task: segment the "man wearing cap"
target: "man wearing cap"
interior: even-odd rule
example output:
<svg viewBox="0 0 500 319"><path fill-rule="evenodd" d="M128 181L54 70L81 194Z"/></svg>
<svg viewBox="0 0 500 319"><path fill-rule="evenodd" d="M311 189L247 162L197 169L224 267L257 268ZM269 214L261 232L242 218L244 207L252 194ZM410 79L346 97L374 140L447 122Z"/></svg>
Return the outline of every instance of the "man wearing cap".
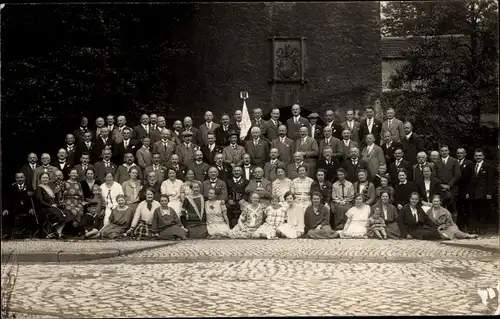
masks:
<svg viewBox="0 0 500 319"><path fill-rule="evenodd" d="M308 116L309 122L309 127L310 125L309 132L309 136L318 141L322 139L322 133L323 128L322 126L317 124L319 117L320 116L316 113L312 113Z"/></svg>
<svg viewBox="0 0 500 319"><path fill-rule="evenodd" d="M288 119L286 125L287 125L288 135L294 141L300 138L300 133L299 131L301 127L306 127L308 131L309 129L309 121L305 118L300 115L301 111L301 107L297 104L294 104L291 109L293 115L292 118Z"/></svg>
<svg viewBox="0 0 500 319"><path fill-rule="evenodd" d="M177 145L175 154L176 153L179 157L179 163L181 164L188 165L192 163L194 161L195 157L195 153L199 148L198 146L193 143L192 144L193 133L187 130L183 132L182 133L183 142L178 145Z"/></svg>
<svg viewBox="0 0 500 319"><path fill-rule="evenodd" d="M238 165L242 165L242 158L245 153L244 147L238 144L239 136L239 132L233 130L228 133L228 137L229 145L225 147L222 152L223 158L224 163L232 166L233 168Z"/></svg>

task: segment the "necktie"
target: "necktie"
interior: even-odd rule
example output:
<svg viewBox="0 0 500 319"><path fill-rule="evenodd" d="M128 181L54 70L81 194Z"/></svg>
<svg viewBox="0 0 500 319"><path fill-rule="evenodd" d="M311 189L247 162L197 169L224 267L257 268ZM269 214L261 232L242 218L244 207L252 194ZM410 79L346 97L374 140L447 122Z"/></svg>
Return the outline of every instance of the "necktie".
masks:
<svg viewBox="0 0 500 319"><path fill-rule="evenodd" d="M392 120L389 120L388 122L388 126L389 128L392 124Z"/></svg>
<svg viewBox="0 0 500 319"><path fill-rule="evenodd" d="M87 166L82 166L83 172L86 172L87 168Z"/></svg>
<svg viewBox="0 0 500 319"><path fill-rule="evenodd" d="M299 119L295 118L294 119L295 124L298 124L298 120Z"/></svg>
<svg viewBox="0 0 500 319"><path fill-rule="evenodd" d="M349 144L347 140L344 140L344 143L347 147Z"/></svg>
<svg viewBox="0 0 500 319"><path fill-rule="evenodd" d="M22 191L22 185L18 185L20 191L21 189Z"/></svg>
<svg viewBox="0 0 500 319"><path fill-rule="evenodd" d="M348 122L349 129L352 130L353 127L352 122Z"/></svg>
<svg viewBox="0 0 500 319"><path fill-rule="evenodd" d="M478 162L476 165L476 166L475 170L476 174L477 175L479 171L480 166Z"/></svg>
<svg viewBox="0 0 500 319"><path fill-rule="evenodd" d="M236 145L232 145L232 148L235 149L236 149Z"/></svg>
<svg viewBox="0 0 500 319"><path fill-rule="evenodd" d="M346 198L345 197L345 188L344 190L345 186L344 184L341 184L342 192L342 199Z"/></svg>
<svg viewBox="0 0 500 319"><path fill-rule="evenodd" d="M35 170L35 164L31 164L32 171L33 170Z"/></svg>
<svg viewBox="0 0 500 319"><path fill-rule="evenodd" d="M144 127L147 134L149 134L149 128L150 127L146 126Z"/></svg>
<svg viewBox="0 0 500 319"><path fill-rule="evenodd" d="M413 214L414 217L416 222L418 223L418 215L416 211L414 211Z"/></svg>
<svg viewBox="0 0 500 319"><path fill-rule="evenodd" d="M239 129L241 126L240 122L237 122L237 125Z"/></svg>
<svg viewBox="0 0 500 319"><path fill-rule="evenodd" d="M353 160L353 165L356 166L357 164L357 160Z"/></svg>
<svg viewBox="0 0 500 319"><path fill-rule="evenodd" d="M222 171L223 169L220 165L218 168L219 171Z"/></svg>
<svg viewBox="0 0 500 319"><path fill-rule="evenodd" d="M285 138L283 138L285 137L281 138L281 141L284 145L285 141Z"/></svg>
<svg viewBox="0 0 500 319"><path fill-rule="evenodd" d="M443 158L442 161L443 164L446 165L446 159Z"/></svg>
<svg viewBox="0 0 500 319"><path fill-rule="evenodd" d="M396 166L399 167L399 166L401 162L402 161L398 160L396 162Z"/></svg>
<svg viewBox="0 0 500 319"><path fill-rule="evenodd" d="M328 139L330 138L326 139L326 144L329 144L330 139Z"/></svg>
<svg viewBox="0 0 500 319"><path fill-rule="evenodd" d="M257 186L259 187L261 185L261 181L257 181Z"/></svg>
<svg viewBox="0 0 500 319"><path fill-rule="evenodd" d="M327 165L330 165L330 160L328 160L326 161Z"/></svg>
<svg viewBox="0 0 500 319"><path fill-rule="evenodd" d="M126 149L128 146L128 141L125 141L124 146Z"/></svg>
<svg viewBox="0 0 500 319"><path fill-rule="evenodd" d="M109 162L105 162L105 167L109 167Z"/></svg>
<svg viewBox="0 0 500 319"><path fill-rule="evenodd" d="M89 150L90 146L90 143L86 143L86 146Z"/></svg>
<svg viewBox="0 0 500 319"><path fill-rule="evenodd" d="M371 124L371 119L368 119L368 128Z"/></svg>
<svg viewBox="0 0 500 319"><path fill-rule="evenodd" d="M167 142L164 142L163 144L165 149L167 149Z"/></svg>

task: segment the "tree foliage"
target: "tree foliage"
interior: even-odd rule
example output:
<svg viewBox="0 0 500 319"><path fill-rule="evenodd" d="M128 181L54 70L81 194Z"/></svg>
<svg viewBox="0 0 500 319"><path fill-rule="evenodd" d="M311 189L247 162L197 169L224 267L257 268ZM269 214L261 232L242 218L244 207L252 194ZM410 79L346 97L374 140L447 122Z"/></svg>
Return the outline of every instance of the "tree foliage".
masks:
<svg viewBox="0 0 500 319"><path fill-rule="evenodd" d="M451 144L473 141L477 143L489 142L481 139L480 120L481 112L495 112L498 104L498 22L497 13L498 7L495 0L469 0L465 1L446 1L409 3L390 2L383 10L385 14L384 24L386 34L410 35L421 35L418 45L406 53L406 63L391 80L390 86L392 90L390 98L385 100L404 112L409 120L413 120L421 132L428 132L431 141L439 140ZM413 13L410 18L404 11ZM413 89L408 89L408 84L412 84ZM496 137L491 142L496 143Z"/></svg>

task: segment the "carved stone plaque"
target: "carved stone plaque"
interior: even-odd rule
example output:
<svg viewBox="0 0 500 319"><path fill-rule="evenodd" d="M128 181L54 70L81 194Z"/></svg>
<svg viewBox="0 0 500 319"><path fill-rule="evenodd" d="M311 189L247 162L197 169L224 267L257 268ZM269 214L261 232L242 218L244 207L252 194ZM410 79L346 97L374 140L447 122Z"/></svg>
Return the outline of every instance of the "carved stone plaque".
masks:
<svg viewBox="0 0 500 319"><path fill-rule="evenodd" d="M305 77L305 42L305 37L297 38L282 38L274 37L269 39L272 43L272 78L269 82L276 83L298 83L303 84L306 82Z"/></svg>

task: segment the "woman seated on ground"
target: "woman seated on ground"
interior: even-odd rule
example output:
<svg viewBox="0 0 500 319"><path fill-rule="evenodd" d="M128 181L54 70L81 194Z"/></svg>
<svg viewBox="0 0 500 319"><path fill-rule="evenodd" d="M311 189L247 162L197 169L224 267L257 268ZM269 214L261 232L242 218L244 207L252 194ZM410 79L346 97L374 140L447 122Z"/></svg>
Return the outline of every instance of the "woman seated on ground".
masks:
<svg viewBox="0 0 500 319"><path fill-rule="evenodd" d="M329 222L330 213L329 209L325 206L321 204L322 195L318 192L314 192L311 196L312 201L312 205L307 208L305 212L304 220L305 228L305 237L313 239L330 239L339 237L339 233L332 230L330 226L330 220Z"/></svg>
<svg viewBox="0 0 500 319"><path fill-rule="evenodd" d="M118 238L123 237L130 228L134 217L135 211L130 207L126 205L125 195L121 194L116 197L117 205L112 211L109 218L109 223L100 230L96 237L100 237L104 239L114 239Z"/></svg>
<svg viewBox="0 0 500 319"><path fill-rule="evenodd" d="M304 223L304 214L305 212L302 208L302 206L297 204L295 200L295 195L291 192L287 192L284 197L287 203L286 214L286 222L280 225L277 229L277 235L281 237L290 238L297 238L301 237L304 233L305 226Z"/></svg>
<svg viewBox="0 0 500 319"><path fill-rule="evenodd" d="M318 192L322 194L321 204L327 207L328 211L330 211L330 206L332 195L332 184L330 181L326 181L325 179L326 175L326 170L320 168L320 169L317 170L316 175L317 180L312 183L311 186L310 190L311 194L314 192Z"/></svg>
<svg viewBox="0 0 500 319"><path fill-rule="evenodd" d="M155 191L152 189L148 189L146 192L146 200L139 203L135 212L131 227L127 232L127 235L132 235L138 239L149 239L152 235L151 230L152 224L153 214L156 209L160 207L160 203L154 200Z"/></svg>
<svg viewBox="0 0 500 319"><path fill-rule="evenodd" d="M380 200L376 204L372 206L371 211L371 215L373 215L375 211L379 211L382 218L384 219L386 227L385 228L387 238L392 239L399 239L401 235L398 222L399 216L397 209L390 203L390 195L388 191L381 191L380 196Z"/></svg>
<svg viewBox="0 0 500 319"><path fill-rule="evenodd" d="M280 226L285 223L286 217L286 208L280 203L280 199L278 196L274 196L271 201L271 205L266 208L264 212L265 218L264 224L257 229L252 236L252 238L259 238L272 239L277 238L276 230Z"/></svg>
<svg viewBox="0 0 500 319"><path fill-rule="evenodd" d="M341 238L367 238L368 228L368 219L371 211L370 206L365 204L365 200L362 194L356 194L354 200L354 206L348 210L346 214L347 220L343 230L339 233Z"/></svg>
<svg viewBox="0 0 500 319"><path fill-rule="evenodd" d="M205 203L205 208L207 223L207 230L209 238L227 237L230 230L228 217L227 214L227 209L223 200L218 200L215 189L209 189L207 195L208 199Z"/></svg>
<svg viewBox="0 0 500 319"><path fill-rule="evenodd" d="M253 233L263 224L264 216L264 211L265 207L260 203L259 193L255 192L250 195L249 204L245 205L242 210L238 223L234 228L229 231L228 236L234 239L243 238L251 238Z"/></svg>
<svg viewBox="0 0 500 319"><path fill-rule="evenodd" d="M458 227L454 222L451 214L446 208L442 207L442 203L440 195L436 194L431 197L432 199L432 206L426 213L434 223L438 226L437 230L440 232L441 236L447 239L467 239L478 238L478 236L474 234L469 234L461 231Z"/></svg>
<svg viewBox="0 0 500 319"><path fill-rule="evenodd" d="M275 168L276 176L277 174L277 179L272 182L272 193L273 197L278 197L282 206L287 204L284 198L285 193L291 191L292 187L292 181L288 178L286 176L286 171L284 167L279 165Z"/></svg>
<svg viewBox="0 0 500 319"><path fill-rule="evenodd" d="M51 233L46 237L50 239L54 238L63 239L64 237L62 233L64 228L67 223L72 221L73 219L71 214L63 211L62 207L56 204L56 196L53 191L49 184L50 177L48 173L42 173L39 179L40 183L36 188L36 197L41 205L42 209L45 213L48 221L50 223L51 229L55 229L55 232Z"/></svg>
<svg viewBox="0 0 500 319"><path fill-rule="evenodd" d="M182 224L181 220L177 214L172 208L168 206L169 201L167 195L161 195L160 202L160 207L156 208L154 212L151 227L151 232L153 236L160 239L169 240L183 240L187 239L187 231Z"/></svg>
<svg viewBox="0 0 500 319"><path fill-rule="evenodd" d="M401 219L403 228L401 230L403 238L411 239L412 238L422 240L431 240L444 239L437 229L438 227L420 207L420 195L416 192L412 192L410 195L409 204L405 205L400 212Z"/></svg>
<svg viewBox="0 0 500 319"><path fill-rule="evenodd" d="M185 176L185 180L182 185L181 189L181 193L183 193L185 197L186 196L191 195L192 191L191 187L193 183L198 183L200 186L200 190L202 186L202 185L201 181L196 180L195 177L194 170L190 169L186 172ZM202 193L201 190L200 193Z"/></svg>
<svg viewBox="0 0 500 319"><path fill-rule="evenodd" d="M357 172L358 178L358 182L355 182L353 186L354 186L355 194L362 194L365 199L365 204L369 206L373 205L375 203L376 199L376 195L375 188L374 184L370 182L367 180L368 174L367 170L361 169Z"/></svg>
<svg viewBox="0 0 500 319"><path fill-rule="evenodd" d="M206 238L208 234L207 225L207 217L205 213L205 202L203 197L200 192L201 191L199 183L193 183L191 186L192 194L186 196L183 202L182 207L182 211L181 220L184 226L188 231L188 238L193 239L197 239Z"/></svg>
<svg viewBox="0 0 500 319"><path fill-rule="evenodd" d="M143 188L142 183L138 178L139 174L139 166L134 166L129 169L129 179L122 183L122 188L126 199L127 205L131 207L134 211L136 209L140 201L139 195L142 188Z"/></svg>
<svg viewBox="0 0 500 319"><path fill-rule="evenodd" d="M376 188L376 203L380 201L381 197L381 194L384 192L388 193L389 197L389 202L392 203L393 201L394 192L394 188L391 186L389 186L389 178L388 178L384 176L380 178L380 186Z"/></svg>

